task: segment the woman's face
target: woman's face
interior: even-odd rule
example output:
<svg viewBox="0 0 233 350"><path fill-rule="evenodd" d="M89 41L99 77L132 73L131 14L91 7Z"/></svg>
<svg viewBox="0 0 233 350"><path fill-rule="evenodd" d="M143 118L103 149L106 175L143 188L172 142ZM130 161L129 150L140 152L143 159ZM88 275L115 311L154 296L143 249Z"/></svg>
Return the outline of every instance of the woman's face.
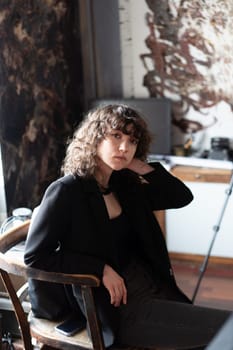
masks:
<svg viewBox="0 0 233 350"><path fill-rule="evenodd" d="M138 140L133 137L135 136L125 134L119 130L110 130L103 140L101 141L97 147L97 155L102 162L106 165L113 170L120 170L127 167L131 162L134 157L137 148Z"/></svg>

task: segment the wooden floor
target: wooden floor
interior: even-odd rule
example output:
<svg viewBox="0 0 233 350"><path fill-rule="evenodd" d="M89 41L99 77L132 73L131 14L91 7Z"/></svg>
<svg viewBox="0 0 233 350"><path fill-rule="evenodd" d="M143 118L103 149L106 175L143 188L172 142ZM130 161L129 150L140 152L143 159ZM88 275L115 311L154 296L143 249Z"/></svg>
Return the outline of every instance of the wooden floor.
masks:
<svg viewBox="0 0 233 350"><path fill-rule="evenodd" d="M202 279L195 299L194 304L233 311L233 266L213 266L210 264L207 268ZM179 286L185 293L188 296L192 299L195 289L197 285L200 274L200 265L197 264L178 261L172 261L173 266L177 282Z"/></svg>

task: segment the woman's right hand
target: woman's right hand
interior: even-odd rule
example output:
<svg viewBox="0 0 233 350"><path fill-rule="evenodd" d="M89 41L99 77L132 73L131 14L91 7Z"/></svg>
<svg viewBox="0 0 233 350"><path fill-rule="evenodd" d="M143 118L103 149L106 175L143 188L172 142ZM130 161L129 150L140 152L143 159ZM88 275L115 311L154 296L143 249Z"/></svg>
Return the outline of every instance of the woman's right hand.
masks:
<svg viewBox="0 0 233 350"><path fill-rule="evenodd" d="M121 303L126 304L127 302L127 290L125 285L124 280L117 272L108 265L107 264L104 266L103 275L103 279L102 277L103 284L108 291L110 295L110 303L116 307L120 306Z"/></svg>

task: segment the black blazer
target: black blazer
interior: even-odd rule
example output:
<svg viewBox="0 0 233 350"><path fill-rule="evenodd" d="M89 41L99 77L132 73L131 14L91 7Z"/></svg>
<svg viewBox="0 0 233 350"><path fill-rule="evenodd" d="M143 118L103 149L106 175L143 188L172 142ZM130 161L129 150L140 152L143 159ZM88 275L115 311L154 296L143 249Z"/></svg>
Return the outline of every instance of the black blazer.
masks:
<svg viewBox="0 0 233 350"><path fill-rule="evenodd" d="M101 278L104 266L106 262L118 271L117 261L115 255L115 250L111 234L109 219L104 200L94 179L84 179L77 176L68 175L61 178L52 183L46 191L37 213L31 224L26 244L25 257L25 264L51 271L59 271L69 273L86 273L95 274ZM187 299L177 287L172 270L164 237L153 211L172 208L180 208L190 203L193 198L192 193L180 180L173 176L159 163L153 163L154 171L139 177L130 170L124 170L113 173L110 180L111 184L119 199L123 210L130 220L138 247L143 247L139 252L140 256L150 265L154 279L158 282L164 284L178 295L178 294ZM48 310L48 315L40 314L42 307L41 302L35 301L35 295L40 294L40 288L35 286L35 281L31 281L31 299L34 312L44 317L52 318L56 316L52 310ZM51 295L54 302L54 295L52 291Z"/></svg>

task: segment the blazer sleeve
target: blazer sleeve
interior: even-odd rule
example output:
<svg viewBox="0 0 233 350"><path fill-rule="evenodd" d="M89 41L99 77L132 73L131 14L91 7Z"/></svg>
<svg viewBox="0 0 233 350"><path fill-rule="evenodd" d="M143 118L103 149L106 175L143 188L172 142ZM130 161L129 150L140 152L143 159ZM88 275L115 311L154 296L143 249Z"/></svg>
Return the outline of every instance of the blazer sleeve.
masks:
<svg viewBox="0 0 233 350"><path fill-rule="evenodd" d="M154 210L159 210L175 208L180 208L189 204L193 199L192 193L188 187L180 180L165 169L160 163L156 162L157 163L149 163L155 169L147 174L143 175L144 182L143 186L145 190L147 197L151 204L151 208Z"/></svg>
<svg viewBox="0 0 233 350"><path fill-rule="evenodd" d="M50 271L69 273L77 273L94 274L101 277L105 263L96 257L78 253L78 247L75 251L68 248L68 245L63 244L69 237L70 220L73 220L70 216L72 211L71 208L74 195L72 188L61 181L56 181L47 188L41 203L31 223L26 243L24 260L27 265ZM78 223L78 211L75 219ZM81 233L77 229L77 234Z"/></svg>

